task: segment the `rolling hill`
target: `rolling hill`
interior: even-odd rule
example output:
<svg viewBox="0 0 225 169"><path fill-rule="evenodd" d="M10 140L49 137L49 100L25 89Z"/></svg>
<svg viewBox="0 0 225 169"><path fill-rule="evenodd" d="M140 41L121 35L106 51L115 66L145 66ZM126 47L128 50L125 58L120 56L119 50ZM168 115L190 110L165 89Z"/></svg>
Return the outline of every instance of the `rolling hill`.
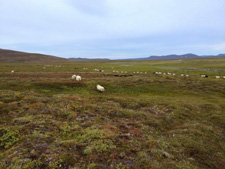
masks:
<svg viewBox="0 0 225 169"><path fill-rule="evenodd" d="M8 63L12 63L29 62L60 62L67 61L67 59L62 58L54 56L40 54L34 53L28 53L16 51L10 50L0 49L0 62Z"/></svg>

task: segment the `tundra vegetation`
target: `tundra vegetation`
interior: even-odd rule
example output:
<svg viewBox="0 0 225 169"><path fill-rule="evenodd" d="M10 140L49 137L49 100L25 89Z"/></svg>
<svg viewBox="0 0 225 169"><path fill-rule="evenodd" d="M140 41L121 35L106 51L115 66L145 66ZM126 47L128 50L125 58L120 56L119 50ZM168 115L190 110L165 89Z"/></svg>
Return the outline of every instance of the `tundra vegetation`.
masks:
<svg viewBox="0 0 225 169"><path fill-rule="evenodd" d="M149 61L78 61L59 63L55 62L45 63L0 63L0 168L87 168L91 169L98 168L114 168L118 169L135 168L184 168L188 169L215 168L220 169L225 167L225 78L216 79L215 76L225 76L225 58L204 58L202 59L165 60ZM106 89L104 93L99 92L95 89L97 84L101 84ZM75 81L70 78L74 74L82 75L82 81ZM175 73L173 77L164 74L164 72ZM201 74L207 74L209 78L200 78ZM104 72L98 72L93 69L104 69ZM159 76L152 72L163 72ZM189 77L180 75L188 73ZM147 72L142 74L132 72ZM120 71L127 72L121 75ZM16 70L12 74L11 70Z"/></svg>

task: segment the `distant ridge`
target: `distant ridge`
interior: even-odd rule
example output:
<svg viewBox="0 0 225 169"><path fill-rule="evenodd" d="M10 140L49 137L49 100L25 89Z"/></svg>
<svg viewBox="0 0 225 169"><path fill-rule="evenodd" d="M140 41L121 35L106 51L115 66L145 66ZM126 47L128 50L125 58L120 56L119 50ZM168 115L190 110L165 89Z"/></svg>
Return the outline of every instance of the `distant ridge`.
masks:
<svg viewBox="0 0 225 169"><path fill-rule="evenodd" d="M29 53L17 51L12 50L0 49L0 62L9 63L17 63L36 62L56 62L75 61L88 61L92 60L99 61L104 61L111 60L111 59L105 58L69 58L67 59L59 57L49 55L34 53ZM187 54L179 55L175 54L159 56L151 56L144 58L137 58L117 59L112 59L113 60L157 60L176 59L184 59L195 58L214 57L225 57L225 54L211 55L202 55L200 56L195 54L189 53Z"/></svg>
<svg viewBox="0 0 225 169"><path fill-rule="evenodd" d="M194 54L188 53L189 54L179 55L174 54L163 56L151 56L147 59L155 60L162 59L178 59L193 58L197 58L201 56L199 56Z"/></svg>
<svg viewBox="0 0 225 169"><path fill-rule="evenodd" d="M122 59L119 60L162 60L166 59L164 60L171 59L184 59L197 58L212 57L225 57L225 54L211 55L206 55L200 56L195 54L189 53L187 54L179 55L173 54L169 55L157 56L151 56L144 58L138 58Z"/></svg>
<svg viewBox="0 0 225 169"><path fill-rule="evenodd" d="M67 59L62 58L54 56L41 54L33 53L29 53L17 51L11 50L0 49L0 62L11 63L18 63L35 62L60 62L67 61Z"/></svg>
<svg viewBox="0 0 225 169"><path fill-rule="evenodd" d="M218 54L220 55L216 55L219 57L225 57L225 54Z"/></svg>
<svg viewBox="0 0 225 169"><path fill-rule="evenodd" d="M78 61L83 61L96 60L103 60L101 61L107 60L111 60L107 58L68 58L69 60Z"/></svg>

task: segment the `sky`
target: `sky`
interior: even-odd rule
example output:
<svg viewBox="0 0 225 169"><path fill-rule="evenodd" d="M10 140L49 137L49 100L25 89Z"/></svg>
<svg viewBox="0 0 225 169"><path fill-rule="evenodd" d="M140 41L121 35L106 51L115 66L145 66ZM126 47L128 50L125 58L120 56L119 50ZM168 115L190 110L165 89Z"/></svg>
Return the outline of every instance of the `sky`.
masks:
<svg viewBox="0 0 225 169"><path fill-rule="evenodd" d="M112 59L135 58L140 58L147 57L151 55L160 55L194 53L200 55L207 55L225 53L225 0L124 0L0 0L0 48L5 49L9 49L28 52L48 54L68 58L74 57L91 58L108 58Z"/></svg>

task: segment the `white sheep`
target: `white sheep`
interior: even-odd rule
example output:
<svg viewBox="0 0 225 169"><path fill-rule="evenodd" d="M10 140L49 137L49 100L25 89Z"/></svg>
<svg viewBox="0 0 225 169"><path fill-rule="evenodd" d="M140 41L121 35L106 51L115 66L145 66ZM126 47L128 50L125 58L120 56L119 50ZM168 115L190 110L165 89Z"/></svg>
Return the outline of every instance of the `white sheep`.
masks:
<svg viewBox="0 0 225 169"><path fill-rule="evenodd" d="M221 78L219 77L221 76L216 76L217 79Z"/></svg>
<svg viewBox="0 0 225 169"><path fill-rule="evenodd" d="M12 70L11 73L14 73L14 70Z"/></svg>
<svg viewBox="0 0 225 169"><path fill-rule="evenodd" d="M186 75L186 77L189 77L189 75Z"/></svg>
<svg viewBox="0 0 225 169"><path fill-rule="evenodd" d="M181 74L181 76L184 76L184 74Z"/></svg>
<svg viewBox="0 0 225 169"><path fill-rule="evenodd" d="M76 75L72 75L72 77L71 77L73 80L76 79Z"/></svg>
<svg viewBox="0 0 225 169"><path fill-rule="evenodd" d="M76 77L76 81L81 81L81 76L77 75Z"/></svg>
<svg viewBox="0 0 225 169"><path fill-rule="evenodd" d="M208 75L201 75L201 77L206 78L208 78Z"/></svg>
<svg viewBox="0 0 225 169"><path fill-rule="evenodd" d="M177 74L174 73L171 75L175 76Z"/></svg>
<svg viewBox="0 0 225 169"><path fill-rule="evenodd" d="M222 77L225 79L225 76Z"/></svg>
<svg viewBox="0 0 225 169"><path fill-rule="evenodd" d="M154 72L154 74L161 75L163 73L161 72Z"/></svg>
<svg viewBox="0 0 225 169"><path fill-rule="evenodd" d="M98 91L103 92L105 91L104 87L100 85L98 85L96 86Z"/></svg>

